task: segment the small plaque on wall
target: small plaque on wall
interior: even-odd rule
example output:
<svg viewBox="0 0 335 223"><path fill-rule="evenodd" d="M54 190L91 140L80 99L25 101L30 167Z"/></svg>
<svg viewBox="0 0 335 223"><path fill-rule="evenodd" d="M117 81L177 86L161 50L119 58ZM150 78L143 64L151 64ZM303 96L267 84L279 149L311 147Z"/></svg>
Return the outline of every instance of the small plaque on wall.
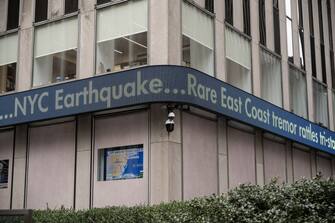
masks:
<svg viewBox="0 0 335 223"><path fill-rule="evenodd" d="M8 180L9 160L0 160L0 189L3 188L7 188L8 186Z"/></svg>

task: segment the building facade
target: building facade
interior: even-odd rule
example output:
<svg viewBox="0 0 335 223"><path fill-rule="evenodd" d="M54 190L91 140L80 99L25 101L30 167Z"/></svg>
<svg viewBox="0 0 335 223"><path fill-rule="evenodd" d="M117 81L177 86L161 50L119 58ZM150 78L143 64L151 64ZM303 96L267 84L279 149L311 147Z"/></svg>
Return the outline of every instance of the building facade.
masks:
<svg viewBox="0 0 335 223"><path fill-rule="evenodd" d="M187 200L195 197L224 193L242 183L249 183L263 185L275 177L281 182L291 183L303 177L312 178L320 172L324 178L335 176L335 62L334 53L335 37L335 0L329 0L233 0L127 0L0 0L0 209L39 209L64 207L80 209L118 205L154 204L176 200ZM174 131L167 131L165 124L167 120L174 121ZM171 111L175 116L167 117Z"/></svg>

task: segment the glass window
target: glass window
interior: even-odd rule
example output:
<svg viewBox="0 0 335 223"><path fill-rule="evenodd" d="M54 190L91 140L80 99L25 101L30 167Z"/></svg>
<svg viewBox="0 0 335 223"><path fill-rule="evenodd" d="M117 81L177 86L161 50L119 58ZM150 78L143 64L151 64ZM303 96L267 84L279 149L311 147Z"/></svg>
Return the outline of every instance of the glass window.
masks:
<svg viewBox="0 0 335 223"><path fill-rule="evenodd" d="M314 77L316 77L316 65L315 50L315 41L314 36L311 35L310 37L310 41L311 55L312 75Z"/></svg>
<svg viewBox="0 0 335 223"><path fill-rule="evenodd" d="M314 109L314 114L315 122L318 123L322 124L322 125L327 127L328 125L328 100L327 87L324 85L314 80L313 83L313 89Z"/></svg>
<svg viewBox="0 0 335 223"><path fill-rule="evenodd" d="M7 188L8 188L8 184L9 168L9 161L8 159L6 160L0 160L0 189Z"/></svg>
<svg viewBox="0 0 335 223"><path fill-rule="evenodd" d="M16 78L17 61L18 41L18 35L16 34L10 34L12 35L7 35L0 38L0 94L3 93L15 90Z"/></svg>
<svg viewBox="0 0 335 223"><path fill-rule="evenodd" d="M243 0L243 18L244 30L243 32L248 35L250 36L250 0Z"/></svg>
<svg viewBox="0 0 335 223"><path fill-rule="evenodd" d="M73 13L74 12L78 11L78 0L65 0L65 14Z"/></svg>
<svg viewBox="0 0 335 223"><path fill-rule="evenodd" d="M298 17L297 15L298 21L298 26L299 34L298 32L299 50L299 55L300 61L299 61L301 70L302 69L305 69L305 56L304 39L304 33L303 18L302 1L303 0L298 0L297 3L297 11Z"/></svg>
<svg viewBox="0 0 335 223"><path fill-rule="evenodd" d="M280 55L281 53L280 33L279 10L278 0L273 0L273 12L274 30L274 36L275 52Z"/></svg>
<svg viewBox="0 0 335 223"><path fill-rule="evenodd" d="M106 3L111 2L111 0L97 0L97 5L105 4Z"/></svg>
<svg viewBox="0 0 335 223"><path fill-rule="evenodd" d="M225 34L226 52L226 67L227 81L231 84L235 86L248 92L251 92L251 48L249 39L246 38L240 34L231 29L230 27L226 26Z"/></svg>
<svg viewBox="0 0 335 223"><path fill-rule="evenodd" d="M101 9L97 12L97 35L96 58L96 73L99 74L113 71L117 71L147 64L147 4L147 0L143 0L139 1L131 1L115 5Z"/></svg>
<svg viewBox="0 0 335 223"><path fill-rule="evenodd" d="M287 44L288 62L289 60L292 64L293 62L293 43L292 26L291 8L291 0L285 0L286 22L287 40Z"/></svg>
<svg viewBox="0 0 335 223"><path fill-rule="evenodd" d="M143 178L143 144L139 145L135 145L117 147L102 149L98 149L99 163L99 168L98 181L108 181L115 180L130 179Z"/></svg>
<svg viewBox="0 0 335 223"><path fill-rule="evenodd" d="M232 25L233 25L233 0L225 0L225 18L226 22L227 22Z"/></svg>
<svg viewBox="0 0 335 223"><path fill-rule="evenodd" d="M260 0L259 3L259 14L260 22L259 20L260 39L260 43L265 46L266 46L266 26L265 9L265 0Z"/></svg>
<svg viewBox="0 0 335 223"><path fill-rule="evenodd" d="M293 112L299 116L306 118L307 118L307 87L305 74L298 70L293 68L289 68L290 86L290 98L291 108L292 112Z"/></svg>
<svg viewBox="0 0 335 223"><path fill-rule="evenodd" d="M321 53L321 65L322 71L321 69L322 73L322 82L326 84L327 84L326 64L325 57L325 48L324 44L321 43L320 47Z"/></svg>
<svg viewBox="0 0 335 223"><path fill-rule="evenodd" d="M47 20L48 12L48 0L35 0L35 22L39 22L42 21Z"/></svg>
<svg viewBox="0 0 335 223"><path fill-rule="evenodd" d="M322 13L323 15L322 6L322 0L318 0L318 9L319 23L319 27L320 39L321 43L324 43L324 39L323 26L323 18Z"/></svg>
<svg viewBox="0 0 335 223"><path fill-rule="evenodd" d="M206 9L211 12L214 13L214 0L206 0L205 3L205 9Z"/></svg>
<svg viewBox="0 0 335 223"><path fill-rule="evenodd" d="M189 3L183 2L182 11L182 32L183 36L182 57L182 64L185 66L189 66L211 75L215 74L214 73L214 26L212 17L211 17Z"/></svg>
<svg viewBox="0 0 335 223"><path fill-rule="evenodd" d="M332 22L331 7L330 0L327 0L327 12L328 20L327 18L328 24L329 40L330 49L334 50L333 49L333 37L332 26Z"/></svg>
<svg viewBox="0 0 335 223"><path fill-rule="evenodd" d="M20 0L9 0L8 3L7 27L7 30L9 30L13 29L18 28L19 22L19 14L20 4Z"/></svg>
<svg viewBox="0 0 335 223"><path fill-rule="evenodd" d="M69 19L47 24L36 28L35 32L34 57L34 65L33 86L43 85L58 82L65 80L76 78L77 50L78 28L78 22L76 17Z"/></svg>
<svg viewBox="0 0 335 223"><path fill-rule="evenodd" d="M262 85L261 92L262 98L280 107L282 106L282 89L281 70L281 66L280 59L279 59L265 50L261 50L261 77Z"/></svg>

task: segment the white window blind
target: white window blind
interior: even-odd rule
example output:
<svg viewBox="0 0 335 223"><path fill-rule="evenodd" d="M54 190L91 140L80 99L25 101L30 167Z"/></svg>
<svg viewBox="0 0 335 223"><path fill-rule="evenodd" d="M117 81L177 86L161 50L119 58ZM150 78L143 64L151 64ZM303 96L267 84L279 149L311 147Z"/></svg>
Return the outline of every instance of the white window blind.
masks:
<svg viewBox="0 0 335 223"><path fill-rule="evenodd" d="M314 100L314 104L315 112L314 110L315 116L315 121L321 123L325 126L328 126L328 99L327 88L321 84L315 81L313 81L313 90Z"/></svg>
<svg viewBox="0 0 335 223"><path fill-rule="evenodd" d="M226 56L226 57L234 62L239 64L249 70L251 69L251 48L249 40L244 37L230 28L226 26L225 33Z"/></svg>
<svg viewBox="0 0 335 223"><path fill-rule="evenodd" d="M212 18L197 8L183 1L182 6L182 32L184 35L206 47L213 50L214 48L214 27Z"/></svg>
<svg viewBox="0 0 335 223"><path fill-rule="evenodd" d="M306 78L304 74L299 71L295 69L290 68L289 73L290 71L290 92L291 108L295 114L296 114L302 117L307 118L307 87Z"/></svg>
<svg viewBox="0 0 335 223"><path fill-rule="evenodd" d="M136 34L147 31L147 14L147 0L143 0L139 1L129 1L129 2L116 5L98 11L97 22L98 29L97 32L97 42L102 42L115 39L122 37Z"/></svg>
<svg viewBox="0 0 335 223"><path fill-rule="evenodd" d="M261 68L262 76L261 80L262 82L262 96L264 99L269 101L280 107L282 106L282 91L281 70L281 65L280 60L266 51L265 50L261 50Z"/></svg>
<svg viewBox="0 0 335 223"><path fill-rule="evenodd" d="M17 60L18 42L18 36L17 34L13 34L11 35L7 35L1 38L0 39L0 66L16 62Z"/></svg>
<svg viewBox="0 0 335 223"><path fill-rule="evenodd" d="M78 30L78 22L77 18L72 18L66 20L49 24L49 25L38 27L35 32L35 58L44 56L77 48Z"/></svg>

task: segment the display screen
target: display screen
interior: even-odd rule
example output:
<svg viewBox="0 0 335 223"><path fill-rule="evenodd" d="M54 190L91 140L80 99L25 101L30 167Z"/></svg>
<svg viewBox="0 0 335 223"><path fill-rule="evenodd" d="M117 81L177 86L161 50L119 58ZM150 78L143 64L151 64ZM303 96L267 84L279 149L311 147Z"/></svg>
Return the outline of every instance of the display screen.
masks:
<svg viewBox="0 0 335 223"><path fill-rule="evenodd" d="M9 170L8 172L9 166L9 160L0 160L0 189L3 188L7 188L8 186L8 174Z"/></svg>
<svg viewBox="0 0 335 223"><path fill-rule="evenodd" d="M105 149L105 169L104 180L132 179L135 178L143 178L143 145L131 145L133 146L114 147L116 148Z"/></svg>

